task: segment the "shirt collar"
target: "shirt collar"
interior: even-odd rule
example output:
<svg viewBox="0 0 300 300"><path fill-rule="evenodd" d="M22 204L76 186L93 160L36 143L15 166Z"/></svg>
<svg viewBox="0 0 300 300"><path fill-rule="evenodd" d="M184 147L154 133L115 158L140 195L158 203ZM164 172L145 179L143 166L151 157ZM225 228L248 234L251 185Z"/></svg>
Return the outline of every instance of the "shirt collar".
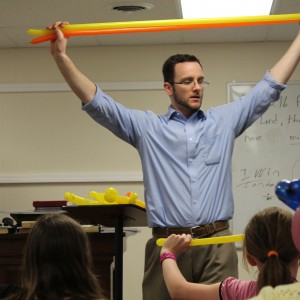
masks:
<svg viewBox="0 0 300 300"><path fill-rule="evenodd" d="M164 116L167 122L168 121L174 118L179 115L181 115L183 117L182 113L179 112L174 109L173 107L169 106L168 111ZM202 121L206 120L206 116L204 112L199 108L198 111L193 114L192 117L196 115L197 115L198 119Z"/></svg>

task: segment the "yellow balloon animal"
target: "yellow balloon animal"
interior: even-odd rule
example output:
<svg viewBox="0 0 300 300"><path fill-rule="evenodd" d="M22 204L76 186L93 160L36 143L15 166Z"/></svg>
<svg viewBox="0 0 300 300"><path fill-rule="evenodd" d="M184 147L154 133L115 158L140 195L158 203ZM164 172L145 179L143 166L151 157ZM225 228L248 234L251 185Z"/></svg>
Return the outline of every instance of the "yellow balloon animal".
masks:
<svg viewBox="0 0 300 300"><path fill-rule="evenodd" d="M138 195L137 193L129 192L125 196L121 196L119 195L117 190L113 188L107 188L104 193L100 193L95 191L90 191L89 194L90 195L92 199L88 199L86 198L80 197L72 193L66 192L64 195L64 199L77 205L97 205L120 204L132 204L145 208L145 202L142 201L138 199Z"/></svg>

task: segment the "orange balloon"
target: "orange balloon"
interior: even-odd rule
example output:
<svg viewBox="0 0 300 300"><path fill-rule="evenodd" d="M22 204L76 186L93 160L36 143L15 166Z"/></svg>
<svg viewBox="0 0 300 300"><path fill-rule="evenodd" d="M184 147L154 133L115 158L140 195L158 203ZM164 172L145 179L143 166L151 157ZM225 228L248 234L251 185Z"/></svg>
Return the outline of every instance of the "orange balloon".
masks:
<svg viewBox="0 0 300 300"><path fill-rule="evenodd" d="M140 27L107 28L99 29L86 29L82 30L78 29L69 30L65 29L63 32L65 37L77 36L94 35L117 34L139 33L152 32L172 31L179 30L190 30L194 29L215 28L247 26L267 25L274 24L281 24L294 22L298 22L300 21L295 19L291 20L289 19L285 19L275 20L270 18L269 20L261 19L246 20L237 22L231 22L206 23L199 23L171 25L160 26ZM31 43L36 44L56 39L56 33L51 33L32 39ZM300 14L299 17L300 20Z"/></svg>

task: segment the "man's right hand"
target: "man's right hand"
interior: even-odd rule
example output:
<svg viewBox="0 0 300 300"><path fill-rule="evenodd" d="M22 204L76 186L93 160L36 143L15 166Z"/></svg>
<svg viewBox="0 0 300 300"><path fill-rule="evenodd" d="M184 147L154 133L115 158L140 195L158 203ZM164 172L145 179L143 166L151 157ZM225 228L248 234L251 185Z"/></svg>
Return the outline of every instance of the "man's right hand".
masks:
<svg viewBox="0 0 300 300"><path fill-rule="evenodd" d="M57 36L58 37L54 40L51 40L50 49L51 53L54 58L58 58L60 55L64 55L66 52L67 42L67 38L65 38L63 32L60 30L65 27L64 26L69 24L69 22L63 21L58 21L49 26L47 26L47 29L52 30L54 30Z"/></svg>
<svg viewBox="0 0 300 300"><path fill-rule="evenodd" d="M64 35L61 29L65 26L69 24L69 22L62 21L58 21L47 27L47 29L54 30L57 36L55 40L51 40L50 50L53 57L61 73L72 90L77 96L81 101L82 103L86 104L94 98L96 92L96 88L95 84L80 71L75 65L71 59L66 53L67 43L67 39Z"/></svg>

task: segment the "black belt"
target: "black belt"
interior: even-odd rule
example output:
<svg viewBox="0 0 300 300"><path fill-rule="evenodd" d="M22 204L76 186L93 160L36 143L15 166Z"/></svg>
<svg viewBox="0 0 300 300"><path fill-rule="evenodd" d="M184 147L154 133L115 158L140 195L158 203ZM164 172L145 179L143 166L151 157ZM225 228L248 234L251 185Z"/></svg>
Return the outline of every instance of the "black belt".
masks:
<svg viewBox="0 0 300 300"><path fill-rule="evenodd" d="M188 228L168 228L156 227L152 228L152 235L156 237L163 238L165 238L172 234L190 234L194 238L201 238L209 236L215 233L229 228L229 224L228 221L216 221L216 222Z"/></svg>

